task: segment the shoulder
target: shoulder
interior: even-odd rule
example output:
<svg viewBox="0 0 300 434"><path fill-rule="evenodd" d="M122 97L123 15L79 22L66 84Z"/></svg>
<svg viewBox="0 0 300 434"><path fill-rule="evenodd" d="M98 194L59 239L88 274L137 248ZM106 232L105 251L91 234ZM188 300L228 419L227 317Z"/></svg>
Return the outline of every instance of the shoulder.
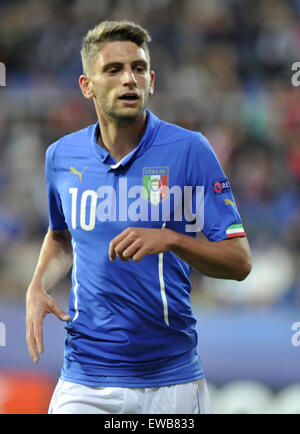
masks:
<svg viewBox="0 0 300 434"><path fill-rule="evenodd" d="M213 149L207 138L200 132L187 129L173 123L168 122L161 120L160 123L160 127L156 139L156 144L171 144L175 146L179 146L193 155L202 156L208 155L210 154L214 155L215 154Z"/></svg>
<svg viewBox="0 0 300 434"><path fill-rule="evenodd" d="M70 146L74 147L75 146L83 146L87 144L90 140L96 126L96 123L87 127L63 136L59 139L53 143L49 145L46 151L46 160L54 160L56 153L63 153L65 149Z"/></svg>

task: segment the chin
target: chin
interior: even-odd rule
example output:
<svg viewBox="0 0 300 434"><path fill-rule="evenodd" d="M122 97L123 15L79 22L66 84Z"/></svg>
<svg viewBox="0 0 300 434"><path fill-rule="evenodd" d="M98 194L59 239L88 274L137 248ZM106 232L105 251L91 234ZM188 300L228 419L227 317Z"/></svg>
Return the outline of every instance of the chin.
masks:
<svg viewBox="0 0 300 434"><path fill-rule="evenodd" d="M111 117L118 121L122 123L128 123L133 122L140 118L144 112L145 108L144 107L141 107L137 108L129 108L111 113Z"/></svg>

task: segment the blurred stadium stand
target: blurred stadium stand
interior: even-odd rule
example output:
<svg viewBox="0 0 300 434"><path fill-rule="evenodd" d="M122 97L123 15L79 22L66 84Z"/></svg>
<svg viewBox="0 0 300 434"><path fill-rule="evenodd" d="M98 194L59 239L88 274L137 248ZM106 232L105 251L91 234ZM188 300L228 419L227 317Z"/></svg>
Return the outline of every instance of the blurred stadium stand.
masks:
<svg viewBox="0 0 300 434"><path fill-rule="evenodd" d="M82 97L77 83L81 68L79 51L82 37L88 29L103 19L132 19L149 29L153 39L151 49L152 67L157 73L156 94L150 102L150 108L164 119L201 132L207 136L215 150L231 182L253 252L254 266L252 274L243 282L221 281L202 277L199 273L193 272L193 308L198 319L199 349L207 375L216 412L235 413L267 412L300 413L300 348L292 346L292 324L300 320L300 109L299 88L291 86L292 64L300 59L300 0L226 0L100 0L27 0L21 1L1 0L0 29L0 61L7 65L6 87L0 87L0 320L6 327L6 347L0 347L0 412L45 412L48 406L25 406L32 385L32 399L45 400L57 379L62 360L64 331L60 322L51 316L45 320L45 352L37 367L33 367L26 349L24 295L35 265L43 236L47 228L47 208L44 180L44 156L47 146L61 136L95 122L94 108ZM67 303L69 282L68 278L54 292L64 307ZM11 378L20 378L18 392L26 396L23 404L16 401L15 383Z"/></svg>

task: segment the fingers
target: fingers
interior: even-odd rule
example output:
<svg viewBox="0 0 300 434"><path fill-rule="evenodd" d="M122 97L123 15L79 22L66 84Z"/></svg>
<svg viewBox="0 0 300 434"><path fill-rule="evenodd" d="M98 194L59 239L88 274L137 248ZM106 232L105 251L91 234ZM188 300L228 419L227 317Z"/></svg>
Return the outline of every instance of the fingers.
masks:
<svg viewBox="0 0 300 434"><path fill-rule="evenodd" d="M32 321L29 321L27 324L27 338L26 338L28 350L30 355L32 359L35 364L39 361L39 355L38 353L36 340L35 338L34 325Z"/></svg>
<svg viewBox="0 0 300 434"><path fill-rule="evenodd" d="M128 229L127 229L124 231L116 237L110 242L109 249L109 259L112 261L114 261L117 254L116 248L120 242L121 242L127 237L128 233ZM120 251L119 254L120 256Z"/></svg>
<svg viewBox="0 0 300 434"><path fill-rule="evenodd" d="M129 261L133 256L140 248L142 244L142 241L138 239L132 242L131 239L126 238L126 239L119 243L115 248L116 256L121 260L125 261Z"/></svg>
<svg viewBox="0 0 300 434"><path fill-rule="evenodd" d="M137 262L144 258L148 253L147 249L143 248L139 248L141 249L138 249L132 257L132 260L135 262Z"/></svg>
<svg viewBox="0 0 300 434"><path fill-rule="evenodd" d="M135 240L133 243L128 245L128 248L126 245L122 246L122 243L117 247L122 253L123 258L129 260L129 258L133 258L131 259L136 260L136 258L140 258L140 254L139 256L138 253L140 250L142 246L142 241L138 239L139 240Z"/></svg>
<svg viewBox="0 0 300 434"><path fill-rule="evenodd" d="M39 353L42 354L44 350L43 339L43 329L42 331L43 326L43 322L42 318L37 320L33 323L33 328L34 336L36 344L36 347Z"/></svg>
<svg viewBox="0 0 300 434"><path fill-rule="evenodd" d="M54 299L53 299L48 295L43 295L42 300L32 300L28 302L28 308L26 325L27 329L27 338L26 336L28 350L32 359L35 364L39 361L40 355L44 352L43 333L43 320L46 315L50 313L55 314L57 318L63 321L67 321L71 319L70 315L67 315L59 306Z"/></svg>
<svg viewBox="0 0 300 434"><path fill-rule="evenodd" d="M111 241L109 248L109 257L112 262L115 258L117 256L120 260L125 261L129 261L136 253L141 247L143 243L142 241L134 231L125 230L118 236Z"/></svg>
<svg viewBox="0 0 300 434"><path fill-rule="evenodd" d="M32 359L35 364L39 361L39 354L42 354L44 350L43 339L43 316L38 316L34 318L33 317L27 320L27 345L30 355Z"/></svg>
<svg viewBox="0 0 300 434"><path fill-rule="evenodd" d="M134 261L139 261L147 255L166 251L166 244L165 237L163 237L160 229L148 228L128 228L122 232L110 242L109 251L109 260L114 261L117 256L120 260L127 261L131 259Z"/></svg>
<svg viewBox="0 0 300 434"><path fill-rule="evenodd" d="M52 300L51 307L51 312L57 316L57 318L63 321L69 321L71 318L71 316L65 313L56 302L57 301Z"/></svg>
<svg viewBox="0 0 300 434"><path fill-rule="evenodd" d="M116 237L110 242L109 249L109 259L113 262L118 254L120 255L120 252L117 252L116 248L121 241L125 238L126 238L127 234L125 232L127 231L124 231Z"/></svg>

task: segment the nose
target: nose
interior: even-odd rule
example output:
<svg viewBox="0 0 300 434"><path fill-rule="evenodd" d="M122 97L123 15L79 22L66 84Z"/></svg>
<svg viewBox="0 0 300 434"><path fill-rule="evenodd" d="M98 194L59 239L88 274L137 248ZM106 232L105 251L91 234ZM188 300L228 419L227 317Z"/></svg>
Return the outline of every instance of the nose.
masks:
<svg viewBox="0 0 300 434"><path fill-rule="evenodd" d="M134 85L138 82L137 81L134 74L133 70L130 68L125 68L123 73L122 76L122 81L124 85Z"/></svg>

